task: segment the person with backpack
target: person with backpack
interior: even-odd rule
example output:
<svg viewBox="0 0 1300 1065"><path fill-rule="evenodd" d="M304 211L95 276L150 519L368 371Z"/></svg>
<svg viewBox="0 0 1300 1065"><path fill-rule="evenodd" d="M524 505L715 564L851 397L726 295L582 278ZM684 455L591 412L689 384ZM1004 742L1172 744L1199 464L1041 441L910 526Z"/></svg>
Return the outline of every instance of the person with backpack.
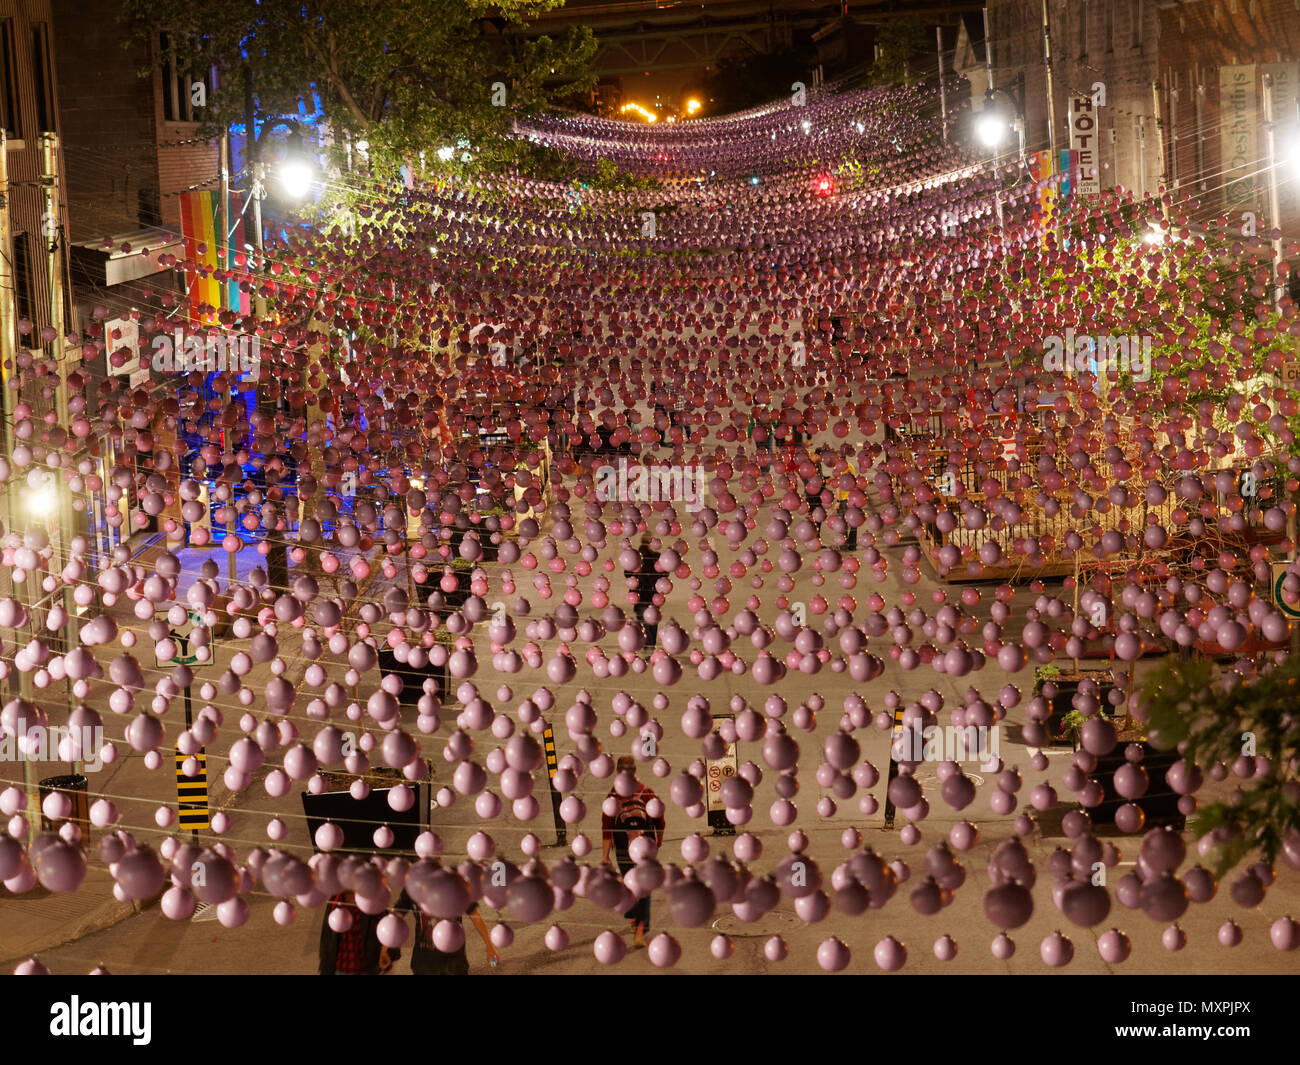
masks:
<svg viewBox="0 0 1300 1065"><path fill-rule="evenodd" d="M630 855L631 841L641 836L651 836L658 847L662 842L665 825L664 816L651 817L648 806L656 797L654 791L635 778L636 764L632 757L626 755L619 758L616 768L620 776L625 773L631 775L634 788L628 796L619 796L617 788L611 790L607 798L613 797L618 803L617 811L614 815L602 814L603 861L608 865L612 849L621 876L625 876L636 864ZM624 916L630 921L634 937L633 948L646 946L645 936L650 926L650 897L638 898Z"/></svg>
<svg viewBox="0 0 1300 1065"><path fill-rule="evenodd" d="M394 905L393 913L411 912L415 919L415 932L412 943L411 970L414 975L468 975L470 971L466 943L462 942L458 951L447 953L439 950L433 942L433 930L437 920L427 914L403 891ZM484 943L489 964L495 968L500 959L476 903L471 902L465 912ZM464 921L458 918L458 924Z"/></svg>

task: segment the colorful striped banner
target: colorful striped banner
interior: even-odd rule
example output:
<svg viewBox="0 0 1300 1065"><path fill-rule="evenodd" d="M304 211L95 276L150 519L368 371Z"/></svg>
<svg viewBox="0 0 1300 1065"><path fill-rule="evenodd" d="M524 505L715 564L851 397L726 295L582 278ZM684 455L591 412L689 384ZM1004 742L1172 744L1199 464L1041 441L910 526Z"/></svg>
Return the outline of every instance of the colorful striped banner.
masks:
<svg viewBox="0 0 1300 1065"><path fill-rule="evenodd" d="M220 225L218 210L220 193L215 191L194 191L181 194L180 200L182 237L185 243L186 258L196 265L189 278L188 289L191 311L195 321L207 325L216 323L216 312L227 310L240 315L248 315L250 306L248 294L240 291L237 281L221 281L212 275L215 270L230 270L235 268L235 257L243 247L244 229L239 193L231 192L228 216L234 228L228 241L219 233Z"/></svg>

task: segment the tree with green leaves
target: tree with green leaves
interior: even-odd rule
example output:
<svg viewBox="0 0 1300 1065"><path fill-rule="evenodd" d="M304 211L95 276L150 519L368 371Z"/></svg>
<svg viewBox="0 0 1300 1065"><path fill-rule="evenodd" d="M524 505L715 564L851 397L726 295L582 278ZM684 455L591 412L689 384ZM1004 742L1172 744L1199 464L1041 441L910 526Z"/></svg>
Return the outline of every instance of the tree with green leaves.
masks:
<svg viewBox="0 0 1300 1065"><path fill-rule="evenodd" d="M1288 656L1279 664L1267 662L1254 678L1246 678L1234 669L1217 669L1211 661L1167 659L1145 682L1141 696L1151 742L1162 748L1177 748L1183 759L1185 791L1205 774L1225 782L1226 796L1199 809L1196 827L1198 836L1211 835L1213 847L1210 857L1214 872L1220 876L1254 854L1269 863L1282 856L1292 867L1300 867L1300 761L1300 658Z"/></svg>
<svg viewBox="0 0 1300 1065"><path fill-rule="evenodd" d="M514 162L515 143L506 138L516 114L541 110L594 86L595 39L587 28L571 27L557 37L525 35L528 18L560 6L564 0L447 0L426 4L394 4L386 0L239 0L126 0L123 15L137 40L150 40L165 30L165 46L156 50L159 63L178 71L211 72L201 113L202 135L214 136L234 125L249 125L255 130L248 157L260 158L269 131L298 125L301 115L318 115L336 134L367 142L371 171L382 174L442 146L471 145L475 164L489 169Z"/></svg>
<svg viewBox="0 0 1300 1065"><path fill-rule="evenodd" d="M925 47L925 22L917 16L889 20L879 27L876 36L876 57L869 71L869 77L872 84L899 84L909 81L909 64L914 55Z"/></svg>

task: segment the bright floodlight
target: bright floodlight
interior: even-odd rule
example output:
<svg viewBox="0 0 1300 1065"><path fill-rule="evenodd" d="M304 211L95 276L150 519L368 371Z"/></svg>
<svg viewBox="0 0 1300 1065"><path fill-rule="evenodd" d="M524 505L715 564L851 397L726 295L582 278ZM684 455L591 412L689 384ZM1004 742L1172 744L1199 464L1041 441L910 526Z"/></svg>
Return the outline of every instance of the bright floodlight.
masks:
<svg viewBox="0 0 1300 1065"><path fill-rule="evenodd" d="M702 105L700 99L692 98L687 101L686 107L689 115L694 115L699 111Z"/></svg>
<svg viewBox="0 0 1300 1065"><path fill-rule="evenodd" d="M986 105L979 115L976 122L976 133L982 144L989 148L996 148L1004 139L1007 129L1007 123L1004 116L995 109Z"/></svg>
<svg viewBox="0 0 1300 1065"><path fill-rule="evenodd" d="M278 174L281 188L288 197L295 200L304 199L310 194L314 176L312 166L304 159L287 159L279 165Z"/></svg>

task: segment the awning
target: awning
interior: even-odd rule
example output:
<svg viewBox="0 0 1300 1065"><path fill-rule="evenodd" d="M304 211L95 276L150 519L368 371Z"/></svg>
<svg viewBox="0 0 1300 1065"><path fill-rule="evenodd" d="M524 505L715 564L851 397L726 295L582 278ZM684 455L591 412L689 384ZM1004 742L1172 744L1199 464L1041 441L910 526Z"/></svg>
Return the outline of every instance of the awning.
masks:
<svg viewBox="0 0 1300 1065"><path fill-rule="evenodd" d="M169 251L184 259L183 241L179 234L167 230L151 228L115 235L110 238L76 243L71 246L71 256L76 270L96 283L111 286L161 272L165 269L158 260Z"/></svg>

